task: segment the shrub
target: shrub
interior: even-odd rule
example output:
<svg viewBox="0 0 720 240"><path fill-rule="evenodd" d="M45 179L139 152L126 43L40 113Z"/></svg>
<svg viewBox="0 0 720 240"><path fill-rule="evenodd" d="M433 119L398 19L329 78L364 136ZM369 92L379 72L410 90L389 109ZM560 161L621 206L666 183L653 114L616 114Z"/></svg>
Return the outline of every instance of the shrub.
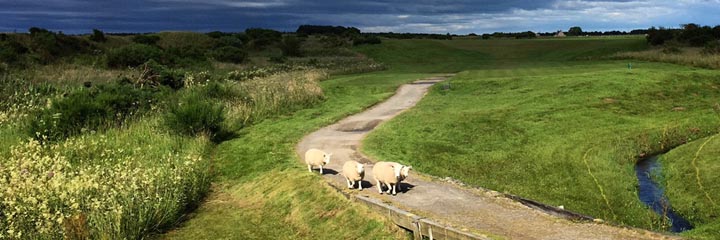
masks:
<svg viewBox="0 0 720 240"><path fill-rule="evenodd" d="M297 57L301 56L300 46L301 44L301 40L296 37L292 36L285 36L282 40L280 46L281 51L283 56L290 56Z"/></svg>
<svg viewBox="0 0 720 240"><path fill-rule="evenodd" d="M707 55L715 55L720 54L720 40L715 40L717 41L711 41L706 44L702 51L702 54Z"/></svg>
<svg viewBox="0 0 720 240"><path fill-rule="evenodd" d="M241 49L233 46L225 46L214 50L211 55L215 60L223 62L241 63L246 59L247 53Z"/></svg>
<svg viewBox="0 0 720 240"><path fill-rule="evenodd" d="M93 33L92 34L89 38L91 41L98 42L104 42L107 40L104 34L101 30L95 29L93 29Z"/></svg>
<svg viewBox="0 0 720 240"><path fill-rule="evenodd" d="M144 44L148 45L155 46L160 39L160 37L155 35L137 35L132 38L133 43L134 42L140 44Z"/></svg>
<svg viewBox="0 0 720 240"><path fill-rule="evenodd" d="M664 46L662 50L663 53L668 54L678 54L682 53L682 51L678 46L670 44Z"/></svg>
<svg viewBox="0 0 720 240"><path fill-rule="evenodd" d="M182 88L184 85L184 77L185 73L179 70L171 69L153 60L151 60L143 64L142 70L140 75L138 78L131 81L134 85L142 88L146 86L153 87L166 86L176 90Z"/></svg>
<svg viewBox="0 0 720 240"><path fill-rule="evenodd" d="M353 39L353 45L356 46L364 44L380 44L381 42L380 38L376 37L378 36L367 35L365 36L358 37Z"/></svg>
<svg viewBox="0 0 720 240"><path fill-rule="evenodd" d="M112 49L106 53L107 63L108 67L114 68L129 67L133 67L138 66L150 60L160 60L162 52L159 48L142 44L132 44L118 48Z"/></svg>
<svg viewBox="0 0 720 240"><path fill-rule="evenodd" d="M0 41L0 62L13 63L20 60L22 54L27 53L28 49L18 42L13 40L8 40L4 41Z"/></svg>
<svg viewBox="0 0 720 240"><path fill-rule="evenodd" d="M245 30L245 34L248 38L251 46L257 49L262 49L265 47L278 42L281 41L282 37L281 33L277 31L269 29L253 28Z"/></svg>
<svg viewBox="0 0 720 240"><path fill-rule="evenodd" d="M224 36L217 39L215 46L217 48L226 46L230 46L238 48L242 48L243 46L243 41L239 38L236 36Z"/></svg>
<svg viewBox="0 0 720 240"><path fill-rule="evenodd" d="M155 93L149 90L136 88L130 85L118 84L110 84L88 89L80 89L57 101L52 102L49 108L37 112L28 125L27 130L29 134L39 141L52 140L60 140L81 133L83 129L88 130L100 130L112 126L121 125L125 119L143 110L149 109L151 105L155 103Z"/></svg>
<svg viewBox="0 0 720 240"><path fill-rule="evenodd" d="M665 43L665 42L674 38L674 32L676 32L676 30L666 29L662 28L658 29L653 27L648 30L648 32L646 38L648 42L652 45L660 45Z"/></svg>
<svg viewBox="0 0 720 240"><path fill-rule="evenodd" d="M219 38L227 36L230 36L231 34L218 31L214 31L206 33L206 35L212 38L218 39Z"/></svg>
<svg viewBox="0 0 720 240"><path fill-rule="evenodd" d="M225 118L224 113L224 107L218 103L203 97L197 92L190 92L174 104L171 105L168 113L165 118L165 122L169 129L175 130L183 134L192 135L205 134L212 138L218 135L222 130L222 124Z"/></svg>

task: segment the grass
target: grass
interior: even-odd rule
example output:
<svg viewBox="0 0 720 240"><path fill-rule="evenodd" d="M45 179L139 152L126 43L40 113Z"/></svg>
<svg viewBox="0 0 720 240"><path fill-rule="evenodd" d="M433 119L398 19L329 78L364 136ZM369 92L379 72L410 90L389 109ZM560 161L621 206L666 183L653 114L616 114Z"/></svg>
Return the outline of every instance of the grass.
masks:
<svg viewBox="0 0 720 240"><path fill-rule="evenodd" d="M678 48L678 53L667 53L661 48L650 49L642 51L638 51L622 52L612 55L612 58L621 59L634 59L647 61L662 62L699 67L713 69L720 69L720 55L716 54L707 55L702 53L703 48L695 48L687 47L685 48Z"/></svg>
<svg viewBox="0 0 720 240"><path fill-rule="evenodd" d="M474 185L512 193L617 223L652 229L666 229L669 224L637 200L637 182L633 169L637 157L662 151L691 140L718 133L715 95L720 84L717 72L668 64L634 62L632 70L627 68L627 61L588 61L588 56L601 56L618 50L639 48L637 38L606 40L511 40L507 43L446 41L426 41L418 45L423 48L446 45L450 49L466 49L499 58L489 65L476 64L474 70L462 72L448 82L450 90L437 86L414 108L383 125L364 141L363 151L379 159L401 162L412 165L421 172L442 177L449 176ZM393 62L390 51L373 54L388 66L406 65L400 69L425 69L425 62ZM414 48L412 42L389 42L390 47L404 45L406 49ZM451 50L441 60L466 58L465 54L455 55ZM546 52L537 49L550 49L558 43L566 43L568 50L558 49ZM461 62L457 66L447 67L437 66L439 70L474 67ZM437 49L426 51L418 50L412 54L419 57ZM503 62L514 68L494 67ZM522 51L521 45L536 43L536 49L526 45ZM519 52L500 58L504 53Z"/></svg>
<svg viewBox="0 0 720 240"><path fill-rule="evenodd" d="M327 75L317 71L284 73L266 78L236 82L220 80L204 81L204 74L198 74L196 83L173 94L177 97L197 93L227 107L228 122L222 124L241 138L215 147L208 137L183 136L163 124L162 117L166 111L161 104L145 115L124 121L123 126L96 131L84 130L77 136L40 146L35 142L27 142L21 124L3 124L0 130L3 134L0 153L4 160L0 164L0 187L7 190L1 193L0 237L21 238L141 238L172 226L187 209L199 204L199 199L209 188L209 169L214 169L220 179L234 179L219 184L250 187L240 183L261 185L277 175L293 176L306 173L299 168L293 173L296 160L292 147L303 134L391 95L399 84L417 78L418 74L400 75L379 74L340 78L322 82L327 92L320 88L320 80ZM339 194L320 189L307 198L294 198L309 193L305 187L311 184L320 185L320 177L309 175L285 183L286 187L269 199L273 208L293 203L295 211L276 212L265 217L266 221L281 224L288 219L302 221L308 216L320 216L313 223L324 222L326 232L319 234L308 233L307 238L334 234L332 230L353 220L359 230L341 230L355 238L369 234L378 238L393 238L400 233L388 223L347 201ZM41 98L29 107L2 107L13 111L10 120L17 122L27 121L26 112L43 107ZM315 106L325 97L332 97L335 101L328 101L321 107L301 115L285 115L304 108ZM260 232L248 221L245 229L254 229L254 234L273 236L278 233L272 225ZM316 209L300 208L321 200L333 205L318 205ZM35 209L38 198L50 207ZM293 118L294 129L283 124L283 120ZM252 124L259 124L264 127L241 129ZM223 226L228 230L236 230L237 224ZM284 232L295 232L297 227L288 226ZM24 99L29 96L9 94L15 98ZM240 195L241 200L252 195ZM54 184L59 188L45 188ZM240 214L246 218L255 216ZM21 182L26 178L34 181ZM266 179L255 179L259 175Z"/></svg>
<svg viewBox="0 0 720 240"><path fill-rule="evenodd" d="M388 228L391 224L371 213L363 206L350 203L340 194L328 189L319 176L307 173L304 168L300 168L294 149L296 143L306 134L313 130L332 123L348 115L362 110L392 95L400 84L425 76L425 74L372 73L359 75L341 76L320 82L327 101L279 118L271 118L238 132L240 137L220 144L215 151L214 166L217 176L217 185L206 203L194 213L192 219L176 230L163 237L173 239L201 239L235 238L268 239L307 238L317 239L332 238L346 239L359 238L401 238L396 228ZM328 218L328 214L336 217Z"/></svg>
<svg viewBox="0 0 720 240"><path fill-rule="evenodd" d="M666 189L666 193L674 209L694 225L694 229L683 233L683 236L695 239L720 239L720 233L716 230L720 228L720 220L718 216L720 209L717 202L720 198L720 177L717 173L720 167L718 155L720 155L720 140L716 134L710 137L699 139L670 151L661 158Z"/></svg>
<svg viewBox="0 0 720 240"><path fill-rule="evenodd" d="M205 194L209 186L207 151L210 143L206 138L182 138L167 132L159 131L159 120L150 118L121 129L112 129L103 133L89 133L57 143L41 145L35 141L23 141L13 146L0 165L1 210L0 238L21 239L91 238L98 239L141 238L149 233L170 225L190 206L198 202Z"/></svg>
<svg viewBox="0 0 720 240"><path fill-rule="evenodd" d="M477 40L469 39L446 41L448 40L396 40L388 39L379 45L364 45L355 49L386 65L391 71L404 72L426 72L433 73L456 72L475 69L514 69L518 67L529 67L564 66L574 64L568 60L583 59L596 59L602 56L621 51L645 49L645 39L639 38L608 39L604 38L573 38L574 40L543 39L531 40Z"/></svg>

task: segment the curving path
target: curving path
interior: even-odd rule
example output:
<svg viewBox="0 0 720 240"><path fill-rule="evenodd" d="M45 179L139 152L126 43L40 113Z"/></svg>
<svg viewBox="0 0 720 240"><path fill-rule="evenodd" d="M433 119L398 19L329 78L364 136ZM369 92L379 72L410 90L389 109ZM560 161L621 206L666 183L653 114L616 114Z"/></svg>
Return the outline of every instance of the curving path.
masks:
<svg viewBox="0 0 720 240"><path fill-rule="evenodd" d="M403 192L399 192L396 196L380 195L372 182L372 168L374 160L370 159L359 152L362 139L379 124L398 115L403 111L414 106L426 93L429 87L444 80L450 76L440 76L420 80L401 86L393 97L365 111L346 118L334 124L318 130L304 137L296 147L296 151L303 159L306 149L317 148L334 154L329 165L327 165L324 177L332 184L341 189L347 189L346 183L340 172L343 163L348 160L354 160L367 164L363 191L352 190L350 194L356 194L379 200L404 210L426 218L477 234L493 237L502 237L512 239L671 239L676 237L639 229L627 228L592 222L573 222L529 207L493 191L463 187L452 183L436 180L413 171L405 182Z"/></svg>

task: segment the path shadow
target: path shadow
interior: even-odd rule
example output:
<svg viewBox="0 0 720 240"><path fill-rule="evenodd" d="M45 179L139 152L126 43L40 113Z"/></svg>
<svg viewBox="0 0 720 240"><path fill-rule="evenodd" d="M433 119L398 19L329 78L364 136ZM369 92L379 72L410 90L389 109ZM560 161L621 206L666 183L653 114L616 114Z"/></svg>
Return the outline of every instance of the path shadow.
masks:
<svg viewBox="0 0 720 240"><path fill-rule="evenodd" d="M321 175L337 175L338 173L338 172L332 169L327 168L323 168L323 174Z"/></svg>
<svg viewBox="0 0 720 240"><path fill-rule="evenodd" d="M398 193L405 193L411 190L416 186L405 182L401 182L398 187L400 187L396 189Z"/></svg>
<svg viewBox="0 0 720 240"><path fill-rule="evenodd" d="M396 189L397 193L406 193L411 190L416 186L405 182L401 182ZM374 184L368 181L363 180L361 183L363 187L363 189L371 188L375 191L377 191L377 186ZM385 191L388 189L385 187L383 187L383 191Z"/></svg>

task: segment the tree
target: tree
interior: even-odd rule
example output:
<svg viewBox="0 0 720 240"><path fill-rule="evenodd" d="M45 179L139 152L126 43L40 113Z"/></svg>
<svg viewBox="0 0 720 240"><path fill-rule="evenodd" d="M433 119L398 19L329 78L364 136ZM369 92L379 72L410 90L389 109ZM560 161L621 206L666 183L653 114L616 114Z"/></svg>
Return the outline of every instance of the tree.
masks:
<svg viewBox="0 0 720 240"><path fill-rule="evenodd" d="M577 36L582 35L583 31L580 26L572 26L568 31L568 35L573 36Z"/></svg>
<svg viewBox="0 0 720 240"><path fill-rule="evenodd" d="M93 33L90 37L90 40L96 42L105 42L106 40L106 38L104 34L101 30L95 29L93 29Z"/></svg>

